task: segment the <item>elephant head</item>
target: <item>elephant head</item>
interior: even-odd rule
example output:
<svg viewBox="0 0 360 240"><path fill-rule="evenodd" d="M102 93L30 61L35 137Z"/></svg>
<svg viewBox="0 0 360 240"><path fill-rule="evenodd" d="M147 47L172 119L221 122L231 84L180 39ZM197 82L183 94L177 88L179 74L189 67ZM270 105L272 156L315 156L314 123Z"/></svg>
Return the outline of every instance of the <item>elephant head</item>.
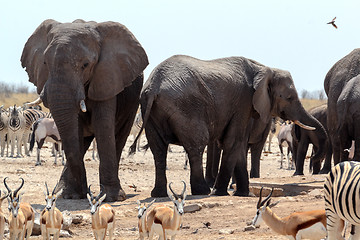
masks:
<svg viewBox="0 0 360 240"><path fill-rule="evenodd" d="M308 113L303 107L300 101L292 78L289 72L283 70L263 67L257 74L254 79L254 86L255 92L253 96L253 104L254 108L264 122L268 122L270 116L277 116L285 120L290 120L304 129L312 131L317 131L315 135L319 137L319 139L327 139L327 134L322 124L315 118ZM325 155L325 148L321 148L315 153L316 159L322 159Z"/></svg>
<svg viewBox="0 0 360 240"><path fill-rule="evenodd" d="M148 64L147 56L143 48L130 31L124 26L115 22L106 22L100 23L77 20L71 23L61 23L54 20L44 20L30 37L26 43L21 57L22 67L26 68L29 77L29 81L35 84L45 106L49 108L53 116L59 131L67 158L69 164L78 164L81 150L79 139L82 131L79 127L79 116L80 110L86 112L86 101L100 102L112 99L132 83L143 71ZM76 169L77 166L70 166L64 166Z"/></svg>

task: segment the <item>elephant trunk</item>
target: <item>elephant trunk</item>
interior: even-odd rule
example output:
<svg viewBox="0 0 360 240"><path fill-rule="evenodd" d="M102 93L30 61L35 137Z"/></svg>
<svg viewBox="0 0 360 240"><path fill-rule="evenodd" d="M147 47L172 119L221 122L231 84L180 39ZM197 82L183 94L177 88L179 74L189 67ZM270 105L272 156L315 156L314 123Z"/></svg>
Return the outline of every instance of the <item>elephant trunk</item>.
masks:
<svg viewBox="0 0 360 240"><path fill-rule="evenodd" d="M81 139L79 137L80 132L79 125L79 120L80 102L84 100L84 95L82 91L83 87L77 89L81 91L69 91L68 86L53 85L49 84L46 90L46 99L50 110L57 126L62 142L62 144L67 160L60 179L64 188L64 195L68 192L74 197L74 193L78 193L80 198L85 198L87 189L86 182L85 166L83 162L81 153L83 148L81 144Z"/></svg>
<svg viewBox="0 0 360 240"><path fill-rule="evenodd" d="M311 139L312 143L317 146L316 147L316 151L313 156L312 159L312 164L315 165L320 165L321 163L320 161L325 158L326 152L326 146L328 137L326 131L324 127L316 118L309 114L306 110L302 108L299 115L300 116L297 120L303 124L313 128L303 128L309 131L315 131L313 132L315 133L310 135L315 139ZM297 171L299 170L303 170L301 169L297 169ZM302 127L301 124L298 126Z"/></svg>

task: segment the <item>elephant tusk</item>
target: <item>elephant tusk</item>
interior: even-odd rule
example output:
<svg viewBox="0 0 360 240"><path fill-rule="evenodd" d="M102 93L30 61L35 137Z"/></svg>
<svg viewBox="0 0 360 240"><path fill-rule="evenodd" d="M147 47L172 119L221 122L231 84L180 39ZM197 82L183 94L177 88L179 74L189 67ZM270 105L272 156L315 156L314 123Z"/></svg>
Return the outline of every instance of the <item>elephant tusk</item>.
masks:
<svg viewBox="0 0 360 240"><path fill-rule="evenodd" d="M87 111L85 102L86 101L82 100L80 102L80 109L83 111L81 112L86 112Z"/></svg>
<svg viewBox="0 0 360 240"><path fill-rule="evenodd" d="M308 130L314 130L317 128L309 126L308 126L304 124L297 120L296 120L293 122L302 128Z"/></svg>
<svg viewBox="0 0 360 240"><path fill-rule="evenodd" d="M25 103L25 105L29 107L38 105L42 103L42 101L40 97L39 97L34 101L29 103Z"/></svg>

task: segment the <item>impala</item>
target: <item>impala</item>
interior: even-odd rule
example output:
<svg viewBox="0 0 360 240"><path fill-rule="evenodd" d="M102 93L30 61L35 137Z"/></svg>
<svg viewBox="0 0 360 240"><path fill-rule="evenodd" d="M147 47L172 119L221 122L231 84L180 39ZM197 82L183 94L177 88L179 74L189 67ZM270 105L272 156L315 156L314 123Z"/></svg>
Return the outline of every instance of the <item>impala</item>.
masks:
<svg viewBox="0 0 360 240"><path fill-rule="evenodd" d="M308 239L319 240L326 237L326 219L325 210L317 210L302 212L297 212L293 213L286 217L282 218L278 217L270 208L278 204L278 201L274 204L270 204L271 197L273 190L272 188L271 192L262 202L262 196L261 196L263 188L261 188L259 200L257 206L257 212L252 222L252 225L259 227L263 220L271 229L279 234L284 235L293 240Z"/></svg>
<svg viewBox="0 0 360 240"><path fill-rule="evenodd" d="M138 224L140 240L142 240L146 237L149 237L149 233L152 225L152 222L148 222L147 219L148 214L146 214L150 211L147 211L155 201L157 199L155 199L146 206L145 203L143 205L139 200L137 201L138 207Z"/></svg>
<svg viewBox="0 0 360 240"><path fill-rule="evenodd" d="M92 227L95 239L103 240L105 239L107 230L109 231L109 239L112 239L115 222L115 212L111 205L107 204L101 205L102 201L106 198L106 194L103 194L104 186L100 185L101 189L99 194L95 198L90 189L90 185L89 185L87 197L89 201L91 208L90 212L92 217Z"/></svg>
<svg viewBox="0 0 360 240"><path fill-rule="evenodd" d="M58 182L50 195L49 190L46 182L45 181L46 191L45 193L44 191L45 196L46 206L43 211L42 211L40 216L41 234L44 240L50 240L50 235L53 235L53 240L58 240L60 235L60 231L63 223L63 218L62 214L58 208L56 208L56 201L59 195L61 195L61 190L56 193L56 188L57 190Z"/></svg>
<svg viewBox="0 0 360 240"><path fill-rule="evenodd" d="M7 223L7 220L3 212L2 211L1 206L4 199L7 198L8 194L5 195L1 197L1 189L0 191L0 240L3 240L4 238L5 223Z"/></svg>
<svg viewBox="0 0 360 240"><path fill-rule="evenodd" d="M29 203L20 203L21 195L22 194L18 194L19 190L23 187L24 183L24 179L20 178L22 181L21 185L12 193L11 189L8 186L6 182L7 176L4 180L4 184L8 191L9 210L10 211L9 222L10 239L24 239L26 232L26 239L29 239L30 235L31 235L34 223L35 214L33 209Z"/></svg>
<svg viewBox="0 0 360 240"><path fill-rule="evenodd" d="M149 236L149 240L151 240L155 231L163 240L167 239L167 235L171 236L171 239L174 240L177 233L179 232L182 219L182 216L184 212L184 207L186 195L186 185L184 181L182 181L184 185L183 190L181 194L176 194L171 187L172 182L169 184L169 188L172 193L171 195L167 189L168 196L174 204L174 208L172 209L168 207L163 205L154 207L148 214L147 221L151 222L152 224Z"/></svg>

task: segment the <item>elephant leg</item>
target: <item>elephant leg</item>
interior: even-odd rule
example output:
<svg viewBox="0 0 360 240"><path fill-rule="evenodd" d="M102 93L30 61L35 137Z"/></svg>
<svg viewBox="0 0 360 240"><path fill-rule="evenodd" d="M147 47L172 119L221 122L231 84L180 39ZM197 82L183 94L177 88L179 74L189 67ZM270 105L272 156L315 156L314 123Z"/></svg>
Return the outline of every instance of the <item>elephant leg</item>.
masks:
<svg viewBox="0 0 360 240"><path fill-rule="evenodd" d="M151 197L167 197L167 189L166 166L166 162L168 145L163 141L163 137L159 135L159 133L153 125L153 124L150 118L145 129L145 133L148 140L149 146L154 157L155 171L155 185L151 192Z"/></svg>
<svg viewBox="0 0 360 240"><path fill-rule="evenodd" d="M217 145L215 141L210 141L208 145L207 152L207 158L206 167L205 180L209 187L213 187L215 182L216 177L218 173L219 163L220 162L221 150Z"/></svg>
<svg viewBox="0 0 360 240"><path fill-rule="evenodd" d="M330 136L328 139L328 142L326 146L327 150L326 151L326 155L325 159L324 164L320 172L320 174L326 174L330 172L331 168L332 152L333 154L332 149L332 147L330 139Z"/></svg>
<svg viewBox="0 0 360 240"><path fill-rule="evenodd" d="M260 161L262 150L265 144L266 140L266 137L264 140L263 138L261 142L255 143L251 145L251 165L250 178L259 178L260 176Z"/></svg>
<svg viewBox="0 0 360 240"><path fill-rule="evenodd" d="M306 158L306 154L308 149L309 141L306 139L302 139L299 143L297 147L296 160L296 169L294 175L304 175L303 171L305 158Z"/></svg>
<svg viewBox="0 0 360 240"><path fill-rule="evenodd" d="M247 151L242 149L246 149L244 145L241 150L241 146L240 148L239 155L237 155L241 157L237 160L234 171L234 175L236 183L236 191L234 192L234 196L249 196L249 178L247 168L247 157L246 159Z"/></svg>
<svg viewBox="0 0 360 240"><path fill-rule="evenodd" d="M188 154L190 167L191 171L190 178L191 189L192 195L206 195L210 193L210 191L209 187L204 178L203 171L202 158L205 146L206 145L203 146L194 148L188 147L190 146L185 146L186 151Z"/></svg>
<svg viewBox="0 0 360 240"><path fill-rule="evenodd" d="M240 169L245 164L239 164L236 169L235 166L239 158L246 162L246 156L247 142L244 144L240 144L240 142L236 142L231 147L226 144L223 152L220 169L217 177L215 182L213 194L218 195L228 195L227 188L231 177L235 170L235 175L236 180L237 188L240 188L235 191L242 195L246 195L246 187L247 189L247 195L248 193L248 184L245 186L248 182L248 178L244 181L242 174L246 175L246 179L248 176L247 169Z"/></svg>

